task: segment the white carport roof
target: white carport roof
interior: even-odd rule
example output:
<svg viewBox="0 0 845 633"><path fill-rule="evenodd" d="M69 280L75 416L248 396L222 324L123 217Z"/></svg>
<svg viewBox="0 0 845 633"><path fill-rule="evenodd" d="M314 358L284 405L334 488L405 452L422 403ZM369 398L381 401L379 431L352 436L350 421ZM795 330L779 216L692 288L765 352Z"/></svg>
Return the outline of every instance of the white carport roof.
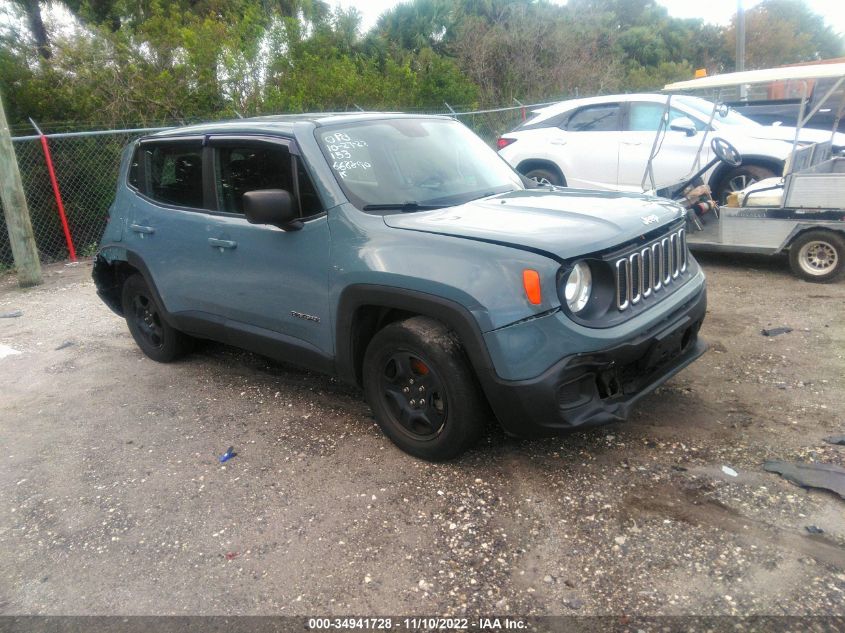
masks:
<svg viewBox="0 0 845 633"><path fill-rule="evenodd" d="M721 88L749 84L755 84L779 81L845 77L845 63L832 63L830 64L817 64L785 67L729 73L667 84L663 89L664 92L673 92L691 90Z"/></svg>

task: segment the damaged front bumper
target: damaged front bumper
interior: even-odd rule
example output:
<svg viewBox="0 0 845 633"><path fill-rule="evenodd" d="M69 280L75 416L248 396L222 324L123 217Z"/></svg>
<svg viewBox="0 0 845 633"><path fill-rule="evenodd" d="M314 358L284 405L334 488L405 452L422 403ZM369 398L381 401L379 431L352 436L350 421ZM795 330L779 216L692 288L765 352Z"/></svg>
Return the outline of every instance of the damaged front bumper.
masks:
<svg viewBox="0 0 845 633"><path fill-rule="evenodd" d="M635 403L701 356L706 350L706 344L697 337L706 311L706 291L703 283L699 292L679 307L666 319L653 329L632 340L594 352L564 357L540 375L528 380L503 380L497 376L488 374L482 381L491 406L506 432L521 437L545 436L580 427L593 426L626 419Z"/></svg>

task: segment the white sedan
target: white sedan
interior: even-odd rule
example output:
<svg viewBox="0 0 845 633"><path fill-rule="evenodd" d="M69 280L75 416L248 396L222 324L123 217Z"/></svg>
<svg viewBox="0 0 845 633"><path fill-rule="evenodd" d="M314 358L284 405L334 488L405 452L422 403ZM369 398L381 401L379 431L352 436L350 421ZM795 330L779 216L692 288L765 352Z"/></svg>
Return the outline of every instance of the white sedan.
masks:
<svg viewBox="0 0 845 633"><path fill-rule="evenodd" d="M668 96L659 94L627 94L564 101L535 111L522 125L498 139L499 154L521 173L540 182L580 188L640 192L651 187L649 180L644 178L649 157ZM723 202L731 191L742 189L754 182L780 174L791 150L796 128L781 126L763 126L727 108L720 108L715 115L707 137L719 136L732 144L742 156L742 164L735 167L720 162L702 176L711 187L715 198ZM713 103L697 97L674 95L671 100L669 128L658 142L659 149L653 162L655 190L670 186L685 180L713 157L709 141L704 143L698 165L695 159L713 110ZM831 133L819 130L802 129L798 140L809 143L831 140ZM845 134L836 134L834 146L845 146Z"/></svg>

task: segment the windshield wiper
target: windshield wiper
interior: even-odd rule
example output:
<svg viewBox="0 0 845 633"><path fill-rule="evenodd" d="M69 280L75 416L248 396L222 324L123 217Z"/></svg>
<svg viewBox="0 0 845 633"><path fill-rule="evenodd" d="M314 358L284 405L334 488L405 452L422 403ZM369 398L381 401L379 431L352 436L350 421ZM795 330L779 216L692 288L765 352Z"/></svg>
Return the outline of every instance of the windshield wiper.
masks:
<svg viewBox="0 0 845 633"><path fill-rule="evenodd" d="M439 209L453 205L445 204L422 204L415 201L408 201L403 203L368 204L363 207L363 211L381 211L398 210L404 212L408 212Z"/></svg>

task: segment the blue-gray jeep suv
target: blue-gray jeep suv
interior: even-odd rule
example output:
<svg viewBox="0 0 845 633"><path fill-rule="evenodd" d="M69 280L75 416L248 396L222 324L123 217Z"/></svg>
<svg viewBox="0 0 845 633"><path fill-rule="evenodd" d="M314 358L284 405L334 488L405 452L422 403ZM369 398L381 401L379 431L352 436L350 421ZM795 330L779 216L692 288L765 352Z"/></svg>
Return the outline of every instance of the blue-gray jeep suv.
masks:
<svg viewBox="0 0 845 633"><path fill-rule="evenodd" d="M705 277L686 247L683 208L662 198L537 187L520 176L462 124L443 117L364 113L268 117L180 128L142 138L125 150L115 199L93 272L100 297L126 321L138 346L153 360L170 362L188 350L194 337L212 339L337 376L362 388L384 433L406 452L432 461L457 456L478 438L492 412L509 434L531 436L624 419L634 403L702 354L706 346L697 338L706 308Z"/></svg>

